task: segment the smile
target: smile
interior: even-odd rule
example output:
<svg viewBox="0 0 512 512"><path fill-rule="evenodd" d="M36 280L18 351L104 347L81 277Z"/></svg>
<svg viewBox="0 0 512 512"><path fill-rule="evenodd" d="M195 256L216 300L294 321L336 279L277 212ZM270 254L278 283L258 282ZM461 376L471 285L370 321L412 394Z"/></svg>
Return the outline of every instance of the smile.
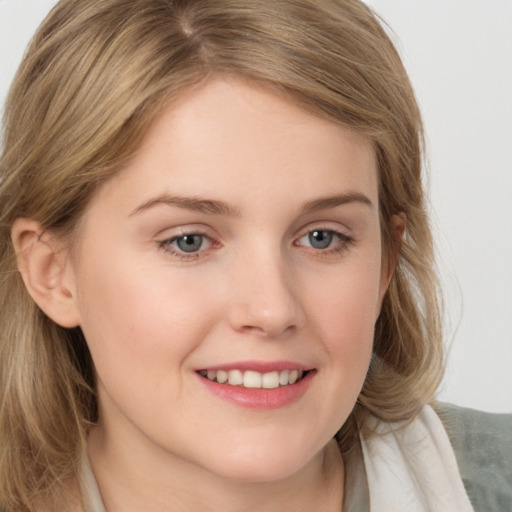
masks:
<svg viewBox="0 0 512 512"><path fill-rule="evenodd" d="M300 381L307 372L300 370L291 370L273 371L265 373L250 370L244 371L236 369L230 370L200 370L199 374L213 382L254 389L274 389L279 387L292 385Z"/></svg>

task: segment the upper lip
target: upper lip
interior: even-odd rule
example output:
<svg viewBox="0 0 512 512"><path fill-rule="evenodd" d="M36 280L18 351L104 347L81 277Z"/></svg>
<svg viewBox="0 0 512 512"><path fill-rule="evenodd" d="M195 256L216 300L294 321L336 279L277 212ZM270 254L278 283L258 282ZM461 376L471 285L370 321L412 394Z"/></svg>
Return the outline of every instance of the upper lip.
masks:
<svg viewBox="0 0 512 512"><path fill-rule="evenodd" d="M298 370L307 371L315 368L312 366L290 361L238 361L240 362L235 362L216 365L211 365L199 368L197 370L221 370L225 371L234 370L248 371L252 370L261 373L266 373L275 371L292 370Z"/></svg>

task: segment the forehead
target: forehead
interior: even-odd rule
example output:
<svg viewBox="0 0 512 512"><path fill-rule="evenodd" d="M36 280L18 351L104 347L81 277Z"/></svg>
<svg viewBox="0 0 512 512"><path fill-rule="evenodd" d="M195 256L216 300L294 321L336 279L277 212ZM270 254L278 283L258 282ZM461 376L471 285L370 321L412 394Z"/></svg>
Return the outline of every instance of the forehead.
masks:
<svg viewBox="0 0 512 512"><path fill-rule="evenodd" d="M127 167L112 180L110 188L130 184L125 193L125 202L138 199L143 192L148 197L164 193L192 196L198 195L222 199L239 206L240 197L272 200L291 193L306 199L310 196L326 196L334 192L361 191L377 203L377 166L372 143L365 137L344 126L312 114L270 89L238 80L216 79L193 90L168 106L154 121L135 157Z"/></svg>

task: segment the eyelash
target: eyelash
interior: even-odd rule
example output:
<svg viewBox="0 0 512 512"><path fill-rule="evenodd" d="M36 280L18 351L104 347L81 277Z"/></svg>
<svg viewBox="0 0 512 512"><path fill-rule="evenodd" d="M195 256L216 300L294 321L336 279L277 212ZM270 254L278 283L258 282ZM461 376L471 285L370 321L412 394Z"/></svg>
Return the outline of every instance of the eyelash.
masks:
<svg viewBox="0 0 512 512"><path fill-rule="evenodd" d="M325 258L326 257L333 257L345 253L355 241L354 238L339 231L333 229L318 227L311 229L309 229L300 236L294 244L295 245L305 237L311 236L314 232L326 233L333 237L333 241L337 240L337 243L334 243L334 246L330 246L323 249L317 248L310 246L303 246L314 252L317 257Z"/></svg>
<svg viewBox="0 0 512 512"><path fill-rule="evenodd" d="M216 246L220 246L220 242L209 235L199 231L192 231L190 232L185 232L167 239L158 242L158 246L165 253L182 261L196 261L204 256L204 252ZM317 227L318 228L309 229L294 241L293 245L305 247L319 257L327 257L339 255L347 251L354 242L354 238L343 233L332 229ZM302 239L316 232L320 232L327 233L339 242L333 247L327 247L322 249L304 245L297 243ZM172 244L187 237L193 237L196 236L201 237L203 242L199 250L188 253L173 246ZM205 250L202 246L205 240L210 244Z"/></svg>
<svg viewBox="0 0 512 512"><path fill-rule="evenodd" d="M172 246L171 244L187 237L197 236L202 237L203 241L206 240L210 243L208 249L220 242L203 232L194 231L192 232L185 232L168 239L163 240L158 243L159 247L167 254L183 261L195 261L202 257L202 253L207 249L200 249L200 250L188 253Z"/></svg>

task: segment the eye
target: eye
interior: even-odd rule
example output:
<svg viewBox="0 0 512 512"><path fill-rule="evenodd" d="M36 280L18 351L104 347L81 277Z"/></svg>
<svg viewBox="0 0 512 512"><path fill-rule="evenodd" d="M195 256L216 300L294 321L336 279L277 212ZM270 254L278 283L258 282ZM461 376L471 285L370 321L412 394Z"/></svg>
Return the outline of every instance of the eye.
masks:
<svg viewBox="0 0 512 512"><path fill-rule="evenodd" d="M353 238L336 230L324 229L312 229L301 236L294 244L300 246L313 250L318 254L327 256L342 253L354 242Z"/></svg>
<svg viewBox="0 0 512 512"><path fill-rule="evenodd" d="M310 232L306 235L309 243L313 248L318 249L325 249L331 246L335 235L332 231L322 230L315 230Z"/></svg>
<svg viewBox="0 0 512 512"><path fill-rule="evenodd" d="M299 239L299 244L319 250L323 250L331 248L349 241L349 237L333 230L320 229L316 229L308 232Z"/></svg>
<svg viewBox="0 0 512 512"><path fill-rule="evenodd" d="M174 239L177 248L186 253L191 253L199 251L203 246L205 242L205 238L203 235L195 234L185 235Z"/></svg>
<svg viewBox="0 0 512 512"><path fill-rule="evenodd" d="M159 242L159 246L163 251L171 256L182 259L196 259L203 255L207 250L211 248L214 243L210 237L204 234L198 233L187 233L164 240Z"/></svg>

